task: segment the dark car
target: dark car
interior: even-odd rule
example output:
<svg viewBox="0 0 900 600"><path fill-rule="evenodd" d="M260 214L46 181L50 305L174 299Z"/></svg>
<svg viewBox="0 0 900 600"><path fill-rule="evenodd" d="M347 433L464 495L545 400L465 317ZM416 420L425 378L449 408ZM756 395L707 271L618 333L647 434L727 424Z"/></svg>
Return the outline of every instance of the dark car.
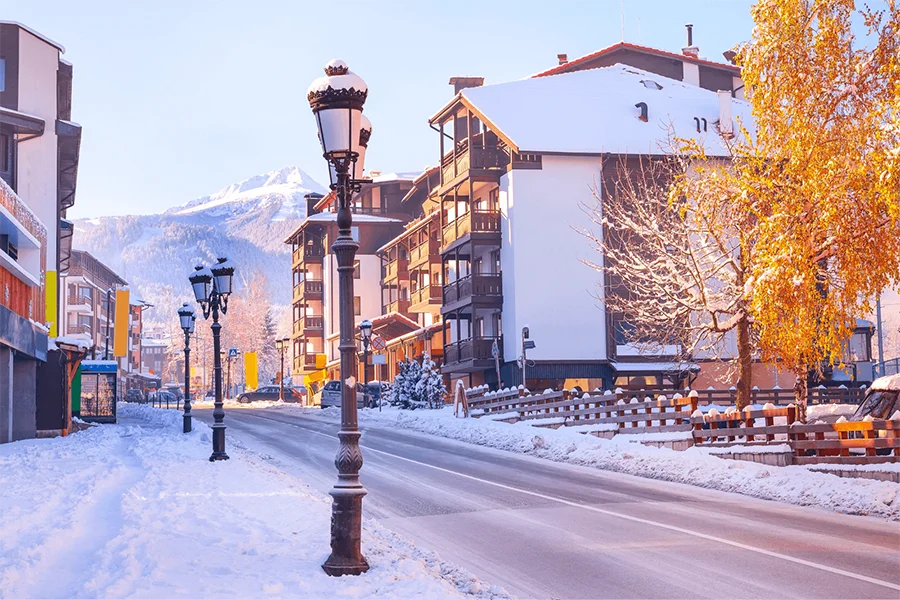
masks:
<svg viewBox="0 0 900 600"><path fill-rule="evenodd" d="M889 419L896 411L900 410L900 374L877 378L868 389L860 405L850 420L855 421L860 421L869 416L876 420Z"/></svg>
<svg viewBox="0 0 900 600"><path fill-rule="evenodd" d="M125 401L127 402L142 403L146 402L143 393L138 389L128 389L125 394Z"/></svg>
<svg viewBox="0 0 900 600"><path fill-rule="evenodd" d="M240 403L249 403L255 401L275 401L279 400L280 386L274 385L260 387L254 391L241 393L236 400ZM302 402L306 394L306 388L302 386L295 387L291 386L284 386L284 402Z"/></svg>

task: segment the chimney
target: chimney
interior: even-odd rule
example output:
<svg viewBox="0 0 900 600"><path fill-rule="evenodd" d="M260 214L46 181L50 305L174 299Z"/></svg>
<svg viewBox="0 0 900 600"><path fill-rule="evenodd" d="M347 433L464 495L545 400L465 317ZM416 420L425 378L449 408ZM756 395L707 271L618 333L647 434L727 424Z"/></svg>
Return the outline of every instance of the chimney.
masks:
<svg viewBox="0 0 900 600"><path fill-rule="evenodd" d="M732 95L731 91L725 90L720 90L717 92L719 101L719 132L723 137L730 138L734 136L732 117Z"/></svg>
<svg viewBox="0 0 900 600"><path fill-rule="evenodd" d="M484 83L484 77L453 77L449 79L449 84L454 86L454 95L459 93L462 90L468 88L481 87Z"/></svg>
<svg viewBox="0 0 900 600"><path fill-rule="evenodd" d="M697 58L699 55L699 48L693 45L693 24L685 24L687 35L687 46L682 49L682 53L686 56Z"/></svg>
<svg viewBox="0 0 900 600"><path fill-rule="evenodd" d="M563 65L568 63L568 61L567 54L563 53L557 55L558 61L558 65Z"/></svg>

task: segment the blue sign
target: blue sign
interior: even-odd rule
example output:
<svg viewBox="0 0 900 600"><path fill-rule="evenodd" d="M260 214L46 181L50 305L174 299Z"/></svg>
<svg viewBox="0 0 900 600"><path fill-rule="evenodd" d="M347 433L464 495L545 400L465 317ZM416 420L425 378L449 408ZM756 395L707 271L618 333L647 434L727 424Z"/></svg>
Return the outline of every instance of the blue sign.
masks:
<svg viewBox="0 0 900 600"><path fill-rule="evenodd" d="M491 352L492 357L497 358L498 358L500 353L497 341L495 340L492 345Z"/></svg>
<svg viewBox="0 0 900 600"><path fill-rule="evenodd" d="M230 348L228 354L229 358L234 358L238 357L238 349L234 348Z"/></svg>

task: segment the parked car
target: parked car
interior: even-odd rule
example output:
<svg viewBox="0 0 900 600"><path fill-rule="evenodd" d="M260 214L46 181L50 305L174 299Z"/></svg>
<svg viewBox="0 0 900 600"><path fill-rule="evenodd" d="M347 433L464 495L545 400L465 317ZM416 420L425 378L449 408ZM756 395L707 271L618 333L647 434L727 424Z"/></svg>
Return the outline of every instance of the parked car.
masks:
<svg viewBox="0 0 900 600"><path fill-rule="evenodd" d="M328 381L322 389L321 394L320 407L325 408L331 406L341 407L341 402L342 384L338 381ZM356 394L357 398L357 404L358 408L364 407L364 394L357 390Z"/></svg>
<svg viewBox="0 0 900 600"><path fill-rule="evenodd" d="M889 419L896 411L900 410L900 374L877 378L868 389L858 408L850 420L855 421L860 421L869 416L876 420Z"/></svg>
<svg viewBox="0 0 900 600"><path fill-rule="evenodd" d="M173 395L179 401L183 399L184 395L181 387L176 384L168 384L164 387L164 391L165 391Z"/></svg>
<svg viewBox="0 0 900 600"><path fill-rule="evenodd" d="M165 404L170 407L174 406L178 404L178 400L174 394L168 391L163 390L157 392L157 397L156 399L157 405Z"/></svg>
<svg viewBox="0 0 900 600"><path fill-rule="evenodd" d="M125 401L127 402L142 403L146 402L143 393L138 389L127 389L125 395Z"/></svg>
<svg viewBox="0 0 900 600"><path fill-rule="evenodd" d="M280 385L270 385L261 387L254 391L243 393L239 395L237 399L239 403L249 403L255 401L278 401L280 393ZM305 386L284 386L284 402L302 402L307 393Z"/></svg>

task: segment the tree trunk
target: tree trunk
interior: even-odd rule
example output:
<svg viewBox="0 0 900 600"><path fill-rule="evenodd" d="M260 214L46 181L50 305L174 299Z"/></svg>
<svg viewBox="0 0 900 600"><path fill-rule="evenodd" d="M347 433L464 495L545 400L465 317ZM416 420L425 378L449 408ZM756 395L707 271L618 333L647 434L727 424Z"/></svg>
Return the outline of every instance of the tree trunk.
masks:
<svg viewBox="0 0 900 600"><path fill-rule="evenodd" d="M797 420L802 423L806 423L807 417L807 404L808 392L807 375L805 371L803 374L797 376L794 387L795 403L797 410Z"/></svg>
<svg viewBox="0 0 900 600"><path fill-rule="evenodd" d="M737 384L737 393L736 404L738 410L742 410L750 404L750 400L752 385L752 350L750 338L750 323L745 317L737 323L737 343L739 367L739 378Z"/></svg>

